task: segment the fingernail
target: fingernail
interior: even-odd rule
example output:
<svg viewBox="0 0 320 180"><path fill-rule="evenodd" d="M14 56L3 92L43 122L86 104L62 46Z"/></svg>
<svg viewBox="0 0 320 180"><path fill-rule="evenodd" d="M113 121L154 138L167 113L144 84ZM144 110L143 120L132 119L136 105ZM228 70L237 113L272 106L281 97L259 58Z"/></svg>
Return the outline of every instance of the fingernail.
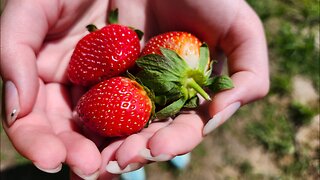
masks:
<svg viewBox="0 0 320 180"><path fill-rule="evenodd" d="M20 107L19 100L18 92L16 87L12 81L7 81L5 84L4 90L5 106L5 114L6 122L9 127L13 124L17 117L20 111Z"/></svg>
<svg viewBox="0 0 320 180"><path fill-rule="evenodd" d="M83 171L79 170L81 169L76 168L72 168L72 170L76 175L85 180L94 180L98 179L99 173L99 171L96 172L92 174L88 175L84 174Z"/></svg>
<svg viewBox="0 0 320 180"><path fill-rule="evenodd" d="M203 135L206 135L213 131L215 129L222 124L227 120L240 108L241 104L240 102L235 102L216 114L217 115L214 115L212 119L208 121L203 130Z"/></svg>
<svg viewBox="0 0 320 180"><path fill-rule="evenodd" d="M139 152L140 156L141 156L146 159L152 161L167 161L173 158L172 157L172 156L165 154L161 154L157 156L155 156L155 157L151 155L151 151L148 149L143 149Z"/></svg>
<svg viewBox="0 0 320 180"><path fill-rule="evenodd" d="M46 169L42 168L38 165L35 163L33 164L40 170L47 173L55 173L59 172L62 168L62 164L60 164L57 168L51 169Z"/></svg>
<svg viewBox="0 0 320 180"><path fill-rule="evenodd" d="M190 163L191 159L191 154L190 152L182 155L177 156L170 160L170 163L176 167L176 168L181 170L186 168Z"/></svg>
<svg viewBox="0 0 320 180"><path fill-rule="evenodd" d="M123 169L121 169L121 168L117 162L118 161L111 161L107 164L106 168L106 172L107 170L109 173L116 174L120 174L133 171L138 169L142 167L143 165L140 163L132 163L128 165Z"/></svg>

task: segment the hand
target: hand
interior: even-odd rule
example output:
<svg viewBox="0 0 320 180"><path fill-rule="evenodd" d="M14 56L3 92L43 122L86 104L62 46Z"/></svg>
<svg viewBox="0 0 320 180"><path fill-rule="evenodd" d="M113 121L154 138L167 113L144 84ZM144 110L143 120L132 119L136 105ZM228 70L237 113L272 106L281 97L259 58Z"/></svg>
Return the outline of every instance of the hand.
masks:
<svg viewBox="0 0 320 180"><path fill-rule="evenodd" d="M99 170L101 163L101 155L95 144L81 134L72 119L72 111L76 98L76 92L81 93L81 89L69 85L65 74L70 56L78 40L87 33L85 27L88 23L92 22L101 27L105 24L108 4L105 0L91 2L87 0L71 1L26 1L12 0L7 3L1 17L1 75L5 85L6 122L4 128L18 152L33 162L38 168L48 172L56 172L60 170L63 162L67 163L74 172L82 177L94 175Z"/></svg>
<svg viewBox="0 0 320 180"><path fill-rule="evenodd" d="M229 73L234 83L235 88L217 94L212 97L212 102L208 103L204 103L198 111L181 114L172 121L161 123L154 123L139 133L113 143L104 149L102 152L103 161L102 168L106 166L108 171L115 173L121 173L137 169L149 161L165 161L170 159L177 155L188 153L202 141L205 136L228 119L240 106L261 98L267 94L269 87L268 59L266 43L262 24L256 14L248 5L245 1L239 0L229 0L221 1L217 0L205 1L195 1L181 0L177 1L161 0L150 1L146 6L147 17L137 15L141 19L135 19L131 12L135 10L131 8L137 6L127 4L130 2L118 0L113 2L111 6L128 13L120 14L120 23L127 24L134 24L136 28L144 29L148 38L161 32L176 30L188 31L194 34L210 45L213 58L219 60L218 66L216 66L215 73L220 74L223 63L223 56L220 54L223 52L227 59ZM139 24L139 22L147 22L144 24ZM107 159L112 161L108 163Z"/></svg>
<svg viewBox="0 0 320 180"><path fill-rule="evenodd" d="M176 155L186 153L192 150L212 128L220 124L230 117L240 106L262 97L268 92L268 64L266 44L261 23L253 11L242 1L210 1L206 2L180 1L113 1L109 2L103 1L78 1L68 5L68 1L55 2L27 3L16 4L17 1L11 0L8 4L1 18L2 46L1 57L1 74L6 85L6 110L7 120L11 126L5 126L6 132L19 152L32 161L41 169L54 172L59 169L61 162L66 162L80 176L89 176L93 174L100 168L101 177L110 177L105 169L109 161L114 160L108 166L108 170L118 173L122 171L118 166L127 171L134 170L150 160L168 160ZM120 8L120 23L135 27L144 31L146 39L161 32L173 30L183 30L192 32L201 39L208 43L214 56L219 58L219 51L223 51L228 58L228 67L236 88L218 94L213 97L212 103L203 105L200 111L180 115L173 121L152 124L141 132L123 139L110 143L99 140L93 141L103 149L100 156L98 149L94 143L81 134L72 121L71 111L77 97L69 94L81 94L81 89L74 87L70 88L65 73L66 67L73 49L77 41L86 33L84 28L88 23L93 23L101 27L105 24L108 6ZM219 74L219 67L215 70Z"/></svg>

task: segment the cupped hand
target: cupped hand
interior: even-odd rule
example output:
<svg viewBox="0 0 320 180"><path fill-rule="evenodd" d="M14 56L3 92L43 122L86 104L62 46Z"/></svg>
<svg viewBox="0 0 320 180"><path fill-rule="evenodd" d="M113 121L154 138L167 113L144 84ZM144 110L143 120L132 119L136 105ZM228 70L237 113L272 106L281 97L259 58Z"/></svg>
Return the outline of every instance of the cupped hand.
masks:
<svg viewBox="0 0 320 180"><path fill-rule="evenodd" d="M69 85L66 75L66 70L70 56L78 40L87 33L85 28L87 24L94 23L100 27L106 24L108 1L89 1L85 0L75 1L26 1L12 0L7 2L1 17L1 75L4 82L5 96L5 119L4 128L17 151L30 160L41 170L52 173L60 171L62 163L67 163L74 172L81 177L96 176L101 164L101 155L96 145L90 140L82 135L72 119L72 112L76 99L81 93L81 88L73 87Z"/></svg>
<svg viewBox="0 0 320 180"><path fill-rule="evenodd" d="M234 88L217 94L212 95L212 101L203 103L197 111L183 112L173 120L166 122L150 124L149 128L144 129L139 133L113 143L102 151L102 157L105 157L102 163L102 168L106 167L107 171L114 173L121 173L131 171L136 169L151 161L166 161L176 156L190 152L202 141L205 136L224 122L234 114L240 106L246 104L263 97L267 94L269 87L268 57L265 37L262 24L258 17L245 1L241 0L229 0L221 1L217 0L205 1L196 1L180 0L176 1L162 0L157 0L147 3L146 8L147 17L145 19L146 27L151 26L147 34L147 38L158 33L176 30L191 32L210 45L212 58L219 61L214 68L216 74L221 73L222 66L225 60L227 62L229 74L233 80ZM114 1L111 6L128 11L127 2L121 1ZM135 20L129 17L132 15L124 13L120 17L120 22L129 24ZM113 146L118 147L115 152ZM113 160L110 162L105 160Z"/></svg>
<svg viewBox="0 0 320 180"><path fill-rule="evenodd" d="M120 173L136 169L151 161L166 161L177 155L189 152L203 140L204 136L228 119L240 106L265 96L269 86L267 49L262 25L255 13L243 0L232 0L190 1L186 0L172 1L166 0L144 1L84 1L28 1L28 2L12 0L7 5L1 17L1 75L5 83L5 98L7 122L4 127L13 144L20 153L32 161L38 167L48 172L55 172L59 170L62 162L66 162L77 175L82 177L95 176L99 169L101 178L111 177L107 170L112 173ZM186 112L169 121L154 123L137 134L110 143L92 136L76 126L72 118L72 110L76 101L83 90L78 87L74 87L69 84L66 75L66 69L72 52L78 40L87 33L84 27L88 24L93 23L100 27L106 24L107 9L119 8L119 23L143 30L146 33L142 42L159 33L174 30L189 31L210 45L212 58L219 60L214 73L220 74L223 63L222 52L226 55L229 73L235 85L233 89L213 95L212 102L204 103L198 111Z"/></svg>

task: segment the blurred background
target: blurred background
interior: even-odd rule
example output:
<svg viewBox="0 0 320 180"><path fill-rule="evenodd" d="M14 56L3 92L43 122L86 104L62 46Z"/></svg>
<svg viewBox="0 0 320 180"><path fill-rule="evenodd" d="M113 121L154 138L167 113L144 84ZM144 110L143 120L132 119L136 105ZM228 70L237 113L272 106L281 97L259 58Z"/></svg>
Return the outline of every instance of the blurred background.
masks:
<svg viewBox="0 0 320 180"><path fill-rule="evenodd" d="M319 51L320 0L246 0L254 8L264 23L269 48L271 83L270 93L263 99L243 107L226 123L208 136L192 153L192 162L187 169L182 171L176 170L167 163L155 163L146 166L148 180L178 180L249 179L320 179L320 149L319 140L320 136L319 123L319 70L320 66ZM68 179L68 167L64 166L63 170L56 174L47 174L39 171L27 160L19 155L12 146L1 126L0 128L1 140L0 162L1 180L7 180Z"/></svg>

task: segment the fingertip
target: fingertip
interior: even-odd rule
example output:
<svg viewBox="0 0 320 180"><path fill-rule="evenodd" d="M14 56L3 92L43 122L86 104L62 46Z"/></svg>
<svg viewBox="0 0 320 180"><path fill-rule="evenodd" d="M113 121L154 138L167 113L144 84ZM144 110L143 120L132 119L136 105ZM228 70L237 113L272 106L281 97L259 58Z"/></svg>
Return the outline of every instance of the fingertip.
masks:
<svg viewBox="0 0 320 180"><path fill-rule="evenodd" d="M30 82L25 82L21 80L15 81L8 80L4 82L4 101L5 117L7 124L9 127L14 123L17 118L21 118L30 113L36 101L38 90L39 92L39 80L36 78L30 78Z"/></svg>
<svg viewBox="0 0 320 180"><path fill-rule="evenodd" d="M27 114L30 113L35 103L40 85L37 70L35 53L34 53L33 49L27 46L19 44L14 46L12 45L8 45L4 47L5 49L4 53L1 53L1 75L3 79L4 85L9 84L9 86L17 92L15 96L10 96L6 98L6 103L11 103L19 104L19 114L16 116L19 118L23 117ZM4 94L8 94L8 91ZM19 53L16 52L19 51Z"/></svg>
<svg viewBox="0 0 320 180"><path fill-rule="evenodd" d="M41 137L36 140L33 138L32 143L31 140L30 135L28 139L24 139L26 145L22 147L23 146L16 143L13 143L18 146L17 149L21 154L32 161L37 168L45 172L50 173L55 173L60 171L62 167L62 163L65 161L66 155L66 150L63 145L62 143L56 136L42 133L35 133ZM28 134L25 135L28 136Z"/></svg>
<svg viewBox="0 0 320 180"><path fill-rule="evenodd" d="M161 129L167 126L171 121L172 120L167 120L169 121L151 123L147 128L145 128L140 132L129 136L124 139L122 143L118 148L115 154L115 159L116 159L119 166L124 169L129 166L130 168L132 164L133 163L144 164L148 161L146 158L142 157L140 153L142 149L146 149L147 148L149 139L160 129Z"/></svg>
<svg viewBox="0 0 320 180"><path fill-rule="evenodd" d="M211 132L226 121L227 120L240 108L241 104L240 102L235 102L229 105L225 108L214 115L206 124L203 129L203 135L205 136Z"/></svg>
<svg viewBox="0 0 320 180"><path fill-rule="evenodd" d="M47 173L56 173L60 171L61 171L62 167L62 166L61 162L56 168L48 169L42 168L40 164L39 166L37 162L34 162L34 165L40 170Z"/></svg>
<svg viewBox="0 0 320 180"><path fill-rule="evenodd" d="M20 111L20 106L17 88L16 87L12 81L6 81L4 85L4 100L5 104L4 111L4 119L6 123L6 125L10 127L13 124L17 117Z"/></svg>
<svg viewBox="0 0 320 180"><path fill-rule="evenodd" d="M201 142L203 137L202 135L202 131L204 124L204 120L197 114L182 114L177 116L170 125L157 131L150 139L148 142L148 146L150 150L153 157L164 156L164 155L169 156L175 156L180 154L184 154L191 151Z"/></svg>
<svg viewBox="0 0 320 180"><path fill-rule="evenodd" d="M231 76L234 86L232 89L226 90L218 93L214 95L213 99L209 106L209 113L212 118L216 113L221 111L232 103L239 102L243 105L262 98L268 94L269 88L269 83L268 78L260 77L256 74L252 72L248 71L242 71L235 73Z"/></svg>
<svg viewBox="0 0 320 180"><path fill-rule="evenodd" d="M91 141L83 136L77 133L72 131L68 132L67 131L59 134L60 139L61 139L65 146L67 151L66 163L68 164L74 173L83 178L92 178L97 177L97 173L100 167L101 163L101 156L99 151L95 144Z"/></svg>
<svg viewBox="0 0 320 180"><path fill-rule="evenodd" d="M140 157L139 152L140 151L142 147L146 147L148 138L144 136L139 134L133 134L126 138L125 140L118 149L116 153L116 158L118 163L121 168L124 168L130 164L130 163L135 162L146 163L146 160Z"/></svg>

